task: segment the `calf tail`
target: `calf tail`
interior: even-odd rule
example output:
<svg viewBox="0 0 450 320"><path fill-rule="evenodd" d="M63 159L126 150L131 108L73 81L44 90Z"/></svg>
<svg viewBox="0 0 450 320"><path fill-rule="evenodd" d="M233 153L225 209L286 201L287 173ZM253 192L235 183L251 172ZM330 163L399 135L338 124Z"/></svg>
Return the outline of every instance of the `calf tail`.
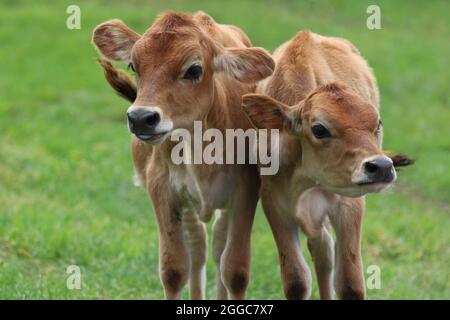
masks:
<svg viewBox="0 0 450 320"><path fill-rule="evenodd" d="M137 90L135 83L133 81L123 70L115 68L110 62L104 59L97 59L98 63L103 67L104 73L106 79L110 85L118 95L127 100L131 102L135 102Z"/></svg>

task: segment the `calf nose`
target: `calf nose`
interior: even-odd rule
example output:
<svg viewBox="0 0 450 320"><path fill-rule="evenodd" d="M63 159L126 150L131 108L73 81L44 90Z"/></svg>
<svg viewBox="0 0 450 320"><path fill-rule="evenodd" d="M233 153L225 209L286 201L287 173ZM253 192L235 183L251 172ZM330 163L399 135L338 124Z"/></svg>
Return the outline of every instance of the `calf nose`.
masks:
<svg viewBox="0 0 450 320"><path fill-rule="evenodd" d="M145 110L134 110L127 113L127 115L130 131L133 133L151 133L160 122L160 116L158 112Z"/></svg>
<svg viewBox="0 0 450 320"><path fill-rule="evenodd" d="M370 182L392 182L395 178L395 172L392 160L386 157L381 157L381 156L372 159L364 163L364 169L367 176Z"/></svg>

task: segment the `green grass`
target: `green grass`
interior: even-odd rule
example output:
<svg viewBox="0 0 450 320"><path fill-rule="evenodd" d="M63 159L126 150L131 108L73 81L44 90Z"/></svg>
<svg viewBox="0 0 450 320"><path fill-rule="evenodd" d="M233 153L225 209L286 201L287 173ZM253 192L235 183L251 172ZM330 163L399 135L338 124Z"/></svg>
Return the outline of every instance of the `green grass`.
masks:
<svg viewBox="0 0 450 320"><path fill-rule="evenodd" d="M317 4L310 1L173 1L4 1L0 4L0 129L0 299L36 299L123 298L154 299L163 297L158 275L158 244L155 222L145 191L131 186L132 166L124 114L128 104L112 93L95 61L97 54L90 44L91 30L101 21L119 17L138 31L144 31L158 13L166 9L181 11L205 10L219 21L238 25L250 36L255 44L272 50L305 27L319 33L348 38L357 46L373 67L379 82L382 100L382 114L385 127L385 148L407 153L418 160L415 166L401 171L397 189L384 194L368 196L363 236L364 265L379 265L382 272L382 290L368 290L368 299L449 299L450 229L450 99L448 93L450 75L447 65L450 54L449 4L443 1L376 1L382 9L382 30L369 31L365 26L367 6L375 1L328 1ZM253 233L252 276L247 298L263 299L283 298L274 241L263 214L259 209ZM82 30L65 29L66 7L74 2L80 5L82 12ZM67 290L65 268L71 264L80 265L82 273L82 290ZM208 264L207 297L214 296L214 267L210 257ZM317 288L314 282L313 298L318 298Z"/></svg>

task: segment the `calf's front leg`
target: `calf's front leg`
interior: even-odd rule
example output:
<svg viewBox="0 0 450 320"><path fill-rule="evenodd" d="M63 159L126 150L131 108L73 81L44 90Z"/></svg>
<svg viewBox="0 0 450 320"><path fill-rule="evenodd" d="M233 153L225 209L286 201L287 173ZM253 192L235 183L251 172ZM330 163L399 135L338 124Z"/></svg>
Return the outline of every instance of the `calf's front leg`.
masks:
<svg viewBox="0 0 450 320"><path fill-rule="evenodd" d="M250 253L251 231L257 203L259 191L259 179L255 178L256 174L252 175L243 175L242 181L239 185L239 189L235 190L230 210L226 212L228 220L227 223L227 240L224 250L220 259L222 280L228 292L229 299L244 299L249 280L250 266Z"/></svg>
<svg viewBox="0 0 450 320"><path fill-rule="evenodd" d="M312 256L316 272L320 295L320 299L325 300L331 300L333 297L332 276L333 272L333 259L334 255L333 246L333 239L324 225L317 236L308 238L307 242L308 248Z"/></svg>
<svg viewBox="0 0 450 320"><path fill-rule="evenodd" d="M341 197L341 198L335 210L328 215L336 233L335 272L335 289L337 294L340 299L365 299L365 292L361 253L361 233L362 219L365 205L364 198L351 198Z"/></svg>
<svg viewBox="0 0 450 320"><path fill-rule="evenodd" d="M308 299L311 292L311 274L301 250L298 235L298 227L296 221L291 217L289 212L281 212L282 210L277 204L283 203L281 198L277 199L272 193L263 191L262 196L262 201L265 214L271 227L278 250L280 265L281 276L285 295L288 300Z"/></svg>
<svg viewBox="0 0 450 320"><path fill-rule="evenodd" d="M159 260L160 278L164 288L165 299L180 299L184 287L187 281L190 268L190 261L187 247L185 242L182 225L181 217L174 198L169 187L164 185L164 183L158 184L149 182L148 189L156 213L159 235Z"/></svg>
<svg viewBox="0 0 450 320"><path fill-rule="evenodd" d="M302 230L308 238L307 242L309 250L313 259L319 287L320 298L324 300L332 299L333 293L333 283L332 279L334 258L333 240L327 229L328 224L326 218L330 209L335 208L336 198L334 195L326 193L317 188L312 188L302 193L297 202L297 207L296 218L298 223Z"/></svg>
<svg viewBox="0 0 450 320"><path fill-rule="evenodd" d="M190 259L189 289L190 295L190 299L200 300L205 298L206 270L207 250L207 234L205 225L199 218L197 214L191 210L187 210L182 213L183 228L185 231L186 239L188 244Z"/></svg>
<svg viewBox="0 0 450 320"><path fill-rule="evenodd" d="M311 274L301 250L298 235L298 228L294 221L289 221L284 218L272 213L265 212L271 226L278 250L280 265L281 276L285 295L288 300L308 299L311 293Z"/></svg>

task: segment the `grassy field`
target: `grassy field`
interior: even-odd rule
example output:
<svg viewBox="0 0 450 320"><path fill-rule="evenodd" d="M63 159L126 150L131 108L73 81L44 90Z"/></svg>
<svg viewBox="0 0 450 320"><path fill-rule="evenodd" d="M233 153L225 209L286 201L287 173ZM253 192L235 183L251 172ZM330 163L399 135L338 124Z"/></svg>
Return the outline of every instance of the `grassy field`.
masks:
<svg viewBox="0 0 450 320"><path fill-rule="evenodd" d="M104 80L101 70L95 63L97 54L90 43L91 30L101 21L119 17L138 31L144 31L159 12L168 9L193 12L201 9L211 14L217 21L239 25L249 35L255 44L272 50L305 27L319 33L348 38L356 45L374 68L380 87L385 135L385 149L405 152L417 160L416 166L401 171L397 187L388 193L368 196L362 247L365 266L378 265L382 273L382 289L368 291L368 299L450 299L450 99L449 92L450 74L448 66L450 30L449 3L434 1L324 1L317 5L311 1L177 1L21 1L3 0L0 5L0 129L0 299L118 299L122 298L157 299L164 297L158 276L158 255L157 232L151 207L144 190L132 187L132 166L125 114L127 103L114 95ZM247 298L270 299L283 298L276 252L273 239L263 213L259 209L253 233L252 276ZM367 30L366 25L366 9L369 4L379 4L382 15L382 30ZM82 290L66 289L66 267L72 264L80 265L82 274ZM69 30L65 27L67 6L74 3L81 7L81 30ZM214 265L209 257L207 295L214 297ZM314 282L313 299L319 296Z"/></svg>

